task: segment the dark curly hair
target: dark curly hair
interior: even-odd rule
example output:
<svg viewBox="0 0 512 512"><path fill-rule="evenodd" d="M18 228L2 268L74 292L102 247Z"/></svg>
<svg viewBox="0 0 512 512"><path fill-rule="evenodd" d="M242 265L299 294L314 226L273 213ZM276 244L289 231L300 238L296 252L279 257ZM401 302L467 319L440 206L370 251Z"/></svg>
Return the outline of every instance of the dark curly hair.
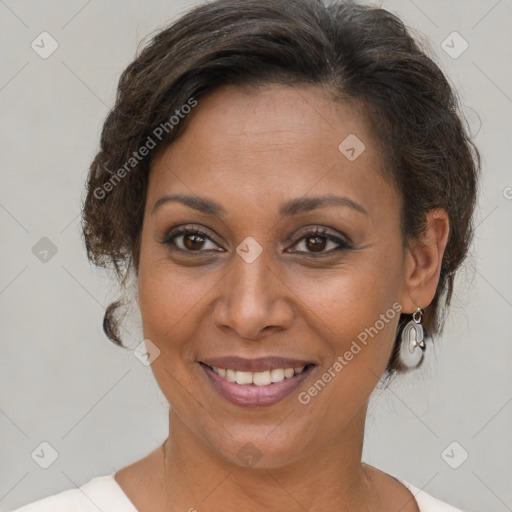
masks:
<svg viewBox="0 0 512 512"><path fill-rule="evenodd" d="M96 265L113 269L121 284L125 284L127 276L138 269L141 231L148 179L151 163L158 151L170 145L187 126L186 119L170 127L169 116L181 114L185 107L224 84L253 85L270 83L285 84L312 84L325 87L334 92L337 100L357 103L371 121L376 141L381 149L386 173L396 186L403 200L401 216L404 245L425 231L426 213L437 207L443 208L449 216L450 230L435 298L425 310L423 325L428 336L441 332L446 308L452 296L455 273L466 256L472 237L472 219L476 198L480 158L461 119L457 97L441 70L413 38L399 19L385 10L343 1L299 0L217 0L194 8L155 36L124 71L119 81L116 101L103 126L100 149L91 165L83 209L82 227L88 259ZM103 327L109 339L121 346L119 309L124 303L116 300L105 311ZM401 330L412 315L402 313L393 353L388 366L390 374L403 370L397 359L398 342ZM151 150L141 151L152 140Z"/></svg>

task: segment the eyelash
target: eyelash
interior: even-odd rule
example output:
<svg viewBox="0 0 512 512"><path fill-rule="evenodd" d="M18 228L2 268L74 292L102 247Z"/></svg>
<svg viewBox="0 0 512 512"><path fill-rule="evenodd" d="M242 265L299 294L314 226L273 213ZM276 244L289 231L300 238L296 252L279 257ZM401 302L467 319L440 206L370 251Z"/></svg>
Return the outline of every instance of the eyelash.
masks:
<svg viewBox="0 0 512 512"><path fill-rule="evenodd" d="M301 242L314 237L324 238L337 244L339 246L330 250L316 253L313 251L290 251L301 255L306 255L314 257L320 257L333 254L333 253L354 248L352 244L347 240L330 233L327 229L320 227L315 228L298 234L299 237L292 247L297 245ZM197 253L199 255L211 250L200 249L196 251L181 248L176 246L173 240L181 236L192 235L196 235L206 240L215 243L207 233L197 228L188 228L184 227L175 231L170 232L161 243L171 249L191 254ZM224 252L222 249L214 252Z"/></svg>

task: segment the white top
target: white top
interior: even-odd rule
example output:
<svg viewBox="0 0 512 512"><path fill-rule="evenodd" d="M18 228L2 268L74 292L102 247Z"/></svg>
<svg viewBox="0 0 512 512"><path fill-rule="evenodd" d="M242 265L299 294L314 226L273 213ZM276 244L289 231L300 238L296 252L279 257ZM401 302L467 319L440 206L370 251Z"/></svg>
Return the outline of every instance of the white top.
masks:
<svg viewBox="0 0 512 512"><path fill-rule="evenodd" d="M67 490L39 500L11 512L96 512L100 510L107 512L138 512L114 478L114 474L93 478L79 488ZM434 498L423 491L404 481L398 480L408 488L415 497L421 512L463 512Z"/></svg>

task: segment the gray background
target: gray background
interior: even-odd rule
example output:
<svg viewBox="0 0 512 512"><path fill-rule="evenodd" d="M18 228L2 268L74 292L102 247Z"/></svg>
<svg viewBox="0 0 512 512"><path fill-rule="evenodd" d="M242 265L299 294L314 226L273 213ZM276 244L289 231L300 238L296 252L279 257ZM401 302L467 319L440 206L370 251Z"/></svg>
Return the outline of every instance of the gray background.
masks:
<svg viewBox="0 0 512 512"><path fill-rule="evenodd" d="M149 370L128 351L113 346L101 332L102 311L115 291L106 276L87 264L79 233L79 210L87 168L98 147L100 127L113 100L118 75L133 58L139 41L193 4L187 1L50 1L0 0L0 30L2 34L0 81L1 134L0 223L2 230L2 259L0 281L1 341L0 398L0 509L9 510L36 499L84 483L94 476L109 474L153 450L167 435L167 405ZM399 380L387 391L375 393L367 426L365 460L467 511L512 511L512 374L512 352L510 321L512 310L512 199L511 146L512 102L511 65L512 0L435 1L401 0L381 4L400 15L409 25L427 36L443 68L458 89L483 157L483 181L477 216L476 238L471 257L461 275L447 328L423 369ZM51 56L43 60L30 46L42 31L48 31L60 46ZM58 459L47 469L42 469L30 455L45 440L58 452ZM469 48L455 60L440 45L455 30L469 43ZM44 262L31 249L45 236L57 247L57 253ZM447 39L456 52L462 41Z"/></svg>

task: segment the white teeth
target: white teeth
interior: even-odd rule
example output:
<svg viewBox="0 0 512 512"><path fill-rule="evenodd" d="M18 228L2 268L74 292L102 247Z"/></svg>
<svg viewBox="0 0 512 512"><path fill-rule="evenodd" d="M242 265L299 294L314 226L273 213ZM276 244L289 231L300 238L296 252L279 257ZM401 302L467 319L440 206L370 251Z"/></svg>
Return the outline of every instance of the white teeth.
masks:
<svg viewBox="0 0 512 512"><path fill-rule="evenodd" d="M294 369L292 368L287 368L284 370L284 374L285 378L290 378L294 376Z"/></svg>
<svg viewBox="0 0 512 512"><path fill-rule="evenodd" d="M306 366L294 368L277 369L255 372L236 371L234 370L215 367L211 367L214 372L230 382L235 382L240 385L249 385L253 384L257 386L264 386L273 383L281 382L286 378L290 378L303 372L305 367Z"/></svg>
<svg viewBox="0 0 512 512"><path fill-rule="evenodd" d="M252 384L253 380L253 374L250 372L236 371L235 378L237 384L242 385L247 385Z"/></svg>
<svg viewBox="0 0 512 512"><path fill-rule="evenodd" d="M268 385L271 384L271 375L270 371L264 371L262 372L254 372L252 376L252 383L258 386Z"/></svg>
<svg viewBox="0 0 512 512"><path fill-rule="evenodd" d="M282 369L274 369L270 371L271 383L280 382L285 378L284 370Z"/></svg>

